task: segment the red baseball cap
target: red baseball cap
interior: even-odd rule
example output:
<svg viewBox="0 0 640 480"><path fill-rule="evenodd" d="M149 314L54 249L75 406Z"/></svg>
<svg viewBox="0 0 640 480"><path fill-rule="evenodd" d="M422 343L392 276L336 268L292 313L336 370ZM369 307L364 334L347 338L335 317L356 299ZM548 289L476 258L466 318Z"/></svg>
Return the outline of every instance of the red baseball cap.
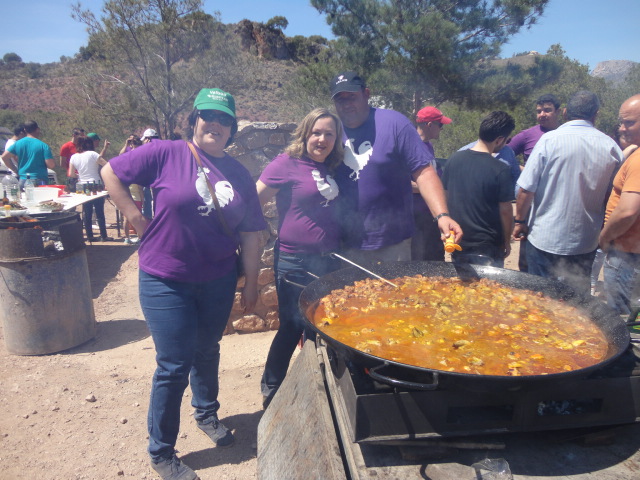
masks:
<svg viewBox="0 0 640 480"><path fill-rule="evenodd" d="M452 123L452 120L444 115L440 110L432 106L427 106L418 111L416 118L417 123L435 122L439 122L443 124L448 124Z"/></svg>

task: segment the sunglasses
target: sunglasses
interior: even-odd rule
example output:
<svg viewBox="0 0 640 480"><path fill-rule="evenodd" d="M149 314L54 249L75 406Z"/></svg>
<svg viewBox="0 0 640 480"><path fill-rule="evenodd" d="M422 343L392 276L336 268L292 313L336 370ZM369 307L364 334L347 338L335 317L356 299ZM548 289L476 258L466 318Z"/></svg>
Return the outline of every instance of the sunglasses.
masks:
<svg viewBox="0 0 640 480"><path fill-rule="evenodd" d="M198 110L198 116L206 122L216 122L223 126L228 127L233 126L234 118L227 114L214 110Z"/></svg>

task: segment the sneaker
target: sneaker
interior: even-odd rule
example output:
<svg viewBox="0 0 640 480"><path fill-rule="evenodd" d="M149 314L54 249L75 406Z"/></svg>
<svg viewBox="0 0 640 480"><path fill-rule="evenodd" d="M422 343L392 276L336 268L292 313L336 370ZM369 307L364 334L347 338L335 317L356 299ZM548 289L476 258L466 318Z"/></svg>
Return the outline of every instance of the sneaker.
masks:
<svg viewBox="0 0 640 480"><path fill-rule="evenodd" d="M199 478L193 470L181 462L175 454L170 458L161 460L157 463L152 460L151 463L152 468L158 473L163 480L199 480Z"/></svg>
<svg viewBox="0 0 640 480"><path fill-rule="evenodd" d="M101 242L110 242L115 240L111 237L106 236L104 237L100 237Z"/></svg>
<svg viewBox="0 0 640 480"><path fill-rule="evenodd" d="M139 243L139 237L134 237L130 239L132 244L136 244Z"/></svg>
<svg viewBox="0 0 640 480"><path fill-rule="evenodd" d="M125 244L130 245L132 244L132 242L130 238L125 238L124 241Z"/></svg>
<svg viewBox="0 0 640 480"><path fill-rule="evenodd" d="M197 422L197 425L204 433L208 435L211 440L215 443L217 447L230 447L234 442L234 437L231 431L220 422L218 418L214 416L211 420L206 423Z"/></svg>

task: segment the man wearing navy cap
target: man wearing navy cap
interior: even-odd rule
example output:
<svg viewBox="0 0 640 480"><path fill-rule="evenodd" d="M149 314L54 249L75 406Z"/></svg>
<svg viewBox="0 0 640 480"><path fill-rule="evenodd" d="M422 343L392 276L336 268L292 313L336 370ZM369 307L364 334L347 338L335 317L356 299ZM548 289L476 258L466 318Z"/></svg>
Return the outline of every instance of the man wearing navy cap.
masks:
<svg viewBox="0 0 640 480"><path fill-rule="evenodd" d="M341 194L340 213L344 253L357 262L392 261L411 260L411 238L415 231L413 213L411 179L415 181L419 191L429 208L444 239L454 232L456 243L463 236L459 224L449 217L444 190L434 167L434 156L426 148L412 124L406 117L392 110L369 107L370 91L361 77L355 72L344 72L333 78L330 84L331 95L337 112L343 123L345 132L343 139L345 150L344 162L336 173L336 180L339 184Z"/></svg>

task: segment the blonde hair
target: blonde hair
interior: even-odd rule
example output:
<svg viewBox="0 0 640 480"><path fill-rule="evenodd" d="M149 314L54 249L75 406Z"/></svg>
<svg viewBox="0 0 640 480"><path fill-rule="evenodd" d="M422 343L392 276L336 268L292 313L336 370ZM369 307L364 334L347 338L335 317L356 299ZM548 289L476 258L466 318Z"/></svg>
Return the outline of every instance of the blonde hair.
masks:
<svg viewBox="0 0 640 480"><path fill-rule="evenodd" d="M306 144L309 137L317 120L321 118L332 118L336 128L336 139L332 150L325 160L325 164L330 171L334 171L343 160L344 154L344 150L342 142L342 125L338 117L325 108L316 108L305 116L293 133L293 138L284 151L293 158L300 158L308 155Z"/></svg>

